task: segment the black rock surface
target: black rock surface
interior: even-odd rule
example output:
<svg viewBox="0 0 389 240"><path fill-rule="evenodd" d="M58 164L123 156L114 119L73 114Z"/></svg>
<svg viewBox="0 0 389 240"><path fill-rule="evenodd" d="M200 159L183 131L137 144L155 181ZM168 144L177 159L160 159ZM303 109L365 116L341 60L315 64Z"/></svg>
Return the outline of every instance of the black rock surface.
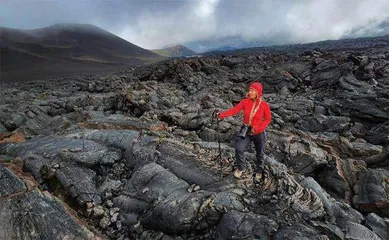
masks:
<svg viewBox="0 0 389 240"><path fill-rule="evenodd" d="M7 239L298 239L386 239L389 234L389 134L389 46L385 41L378 45L373 42L370 48L357 47L353 50L349 45L339 45L343 50L338 52L335 48L298 51L264 51L256 49L232 52L221 57L216 54L198 58L173 59L107 76L81 76L76 79L60 79L50 82L30 82L2 85L0 89L0 239ZM264 88L264 99L270 103L273 119L267 131L266 167L270 177L260 183L254 183L250 176L244 180L235 180L233 176L235 134L241 123L241 116L227 118L217 123L211 114L216 110L223 110L235 105L244 97L248 86L254 81L260 81ZM255 160L255 150L251 145L245 155L250 163Z"/></svg>

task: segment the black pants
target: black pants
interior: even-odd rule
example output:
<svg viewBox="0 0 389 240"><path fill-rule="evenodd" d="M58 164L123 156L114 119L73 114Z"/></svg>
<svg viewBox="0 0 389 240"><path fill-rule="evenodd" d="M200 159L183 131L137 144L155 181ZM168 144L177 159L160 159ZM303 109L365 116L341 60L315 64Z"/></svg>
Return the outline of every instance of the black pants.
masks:
<svg viewBox="0 0 389 240"><path fill-rule="evenodd" d="M237 168L242 171L246 171L247 169L247 162L245 159L244 153L249 145L251 141L254 142L256 153L256 160L254 168L254 171L259 173L263 171L264 161L264 154L266 143L266 133L265 131L261 133L254 135L248 135L244 138L238 136L235 144L236 164Z"/></svg>

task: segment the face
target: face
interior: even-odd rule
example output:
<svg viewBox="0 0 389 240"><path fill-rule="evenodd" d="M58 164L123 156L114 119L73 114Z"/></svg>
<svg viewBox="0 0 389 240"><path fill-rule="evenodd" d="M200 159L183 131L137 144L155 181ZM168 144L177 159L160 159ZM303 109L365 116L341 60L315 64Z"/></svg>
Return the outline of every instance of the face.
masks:
<svg viewBox="0 0 389 240"><path fill-rule="evenodd" d="M257 92L253 89L250 88L248 92L248 97L251 99L256 99L257 97Z"/></svg>

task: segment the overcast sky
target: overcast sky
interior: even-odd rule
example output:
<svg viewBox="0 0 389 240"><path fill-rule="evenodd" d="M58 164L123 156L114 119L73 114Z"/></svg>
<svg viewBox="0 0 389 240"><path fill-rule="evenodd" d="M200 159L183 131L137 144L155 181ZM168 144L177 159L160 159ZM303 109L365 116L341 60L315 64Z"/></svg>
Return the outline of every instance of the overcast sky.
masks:
<svg viewBox="0 0 389 240"><path fill-rule="evenodd" d="M331 39L337 39L347 36L382 35L388 30L389 22L389 0L217 0L72 0L0 0L0 26L5 27L24 29L32 29L44 27L58 23L87 23L95 25L115 34L141 47L148 49L153 49L182 44L192 47L196 51L203 51L210 47L215 47L239 45L243 42L261 44L276 44L301 43ZM381 23L386 20L386 24Z"/></svg>

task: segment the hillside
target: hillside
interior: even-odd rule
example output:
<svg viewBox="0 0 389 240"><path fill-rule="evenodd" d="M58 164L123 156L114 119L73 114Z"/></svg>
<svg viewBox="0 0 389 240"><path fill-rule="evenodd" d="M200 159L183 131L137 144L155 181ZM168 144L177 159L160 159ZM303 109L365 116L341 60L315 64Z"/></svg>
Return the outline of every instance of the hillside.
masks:
<svg viewBox="0 0 389 240"><path fill-rule="evenodd" d="M130 66L137 66L163 59L162 57L152 52L137 46L111 33L92 25L84 24L57 24L45 28L30 30L22 30L6 28L0 28L1 42L1 74L3 80L34 80L34 78L42 78L72 74L94 73L117 69Z"/></svg>
<svg viewBox="0 0 389 240"><path fill-rule="evenodd" d="M314 50L316 49L335 52L340 51L361 51L365 50L374 49L379 52L383 48L389 46L389 34L384 36L352 38L336 40L328 40L309 43L301 44L277 45L260 47L237 49L230 49L229 51L221 50L216 50L208 52L203 54L209 56L232 54L230 55L253 54L265 53L282 52L291 52L289 53L308 51Z"/></svg>
<svg viewBox="0 0 389 240"><path fill-rule="evenodd" d="M162 56L167 57L179 57L195 55L197 53L192 50L182 45L179 45L168 48L151 50L153 52Z"/></svg>

